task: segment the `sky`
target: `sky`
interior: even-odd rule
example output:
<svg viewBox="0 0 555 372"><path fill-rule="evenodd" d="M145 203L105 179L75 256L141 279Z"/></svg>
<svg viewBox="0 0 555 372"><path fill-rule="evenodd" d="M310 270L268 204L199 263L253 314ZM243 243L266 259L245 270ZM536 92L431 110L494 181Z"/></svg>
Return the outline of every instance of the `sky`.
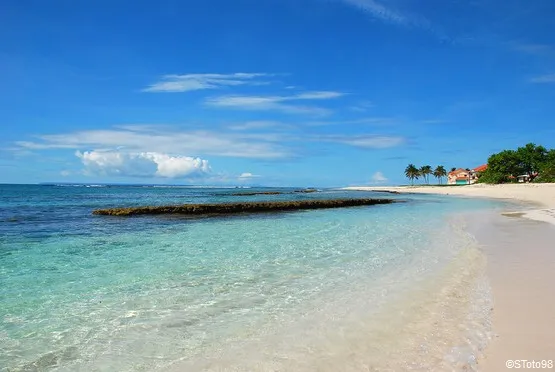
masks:
<svg viewBox="0 0 555 372"><path fill-rule="evenodd" d="M407 183L403 173L407 164L471 168L484 164L490 154L531 142L555 149L555 0L535 0L115 0L77 1L67 0L5 0L0 3L0 183L78 182L93 183L148 183L161 184L299 186L389 185Z"/></svg>

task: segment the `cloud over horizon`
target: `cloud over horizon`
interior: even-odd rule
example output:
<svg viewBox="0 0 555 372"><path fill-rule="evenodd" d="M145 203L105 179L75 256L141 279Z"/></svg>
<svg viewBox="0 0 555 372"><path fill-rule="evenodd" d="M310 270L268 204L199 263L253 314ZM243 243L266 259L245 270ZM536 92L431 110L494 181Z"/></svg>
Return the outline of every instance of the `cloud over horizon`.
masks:
<svg viewBox="0 0 555 372"><path fill-rule="evenodd" d="M371 179L371 182L375 184L378 184L387 182L388 180L381 171L378 171L374 173Z"/></svg>
<svg viewBox="0 0 555 372"><path fill-rule="evenodd" d="M253 174L249 172L245 172L240 175L239 175L238 179L241 181L247 181L251 180L255 178L259 178L261 176Z"/></svg>
<svg viewBox="0 0 555 372"><path fill-rule="evenodd" d="M75 155L80 158L85 168L84 173L88 175L114 176L121 177L153 177L172 178L199 177L210 173L211 169L207 160L185 156L172 156L168 154L154 152L130 153L119 151L86 151L84 152L76 151Z"/></svg>

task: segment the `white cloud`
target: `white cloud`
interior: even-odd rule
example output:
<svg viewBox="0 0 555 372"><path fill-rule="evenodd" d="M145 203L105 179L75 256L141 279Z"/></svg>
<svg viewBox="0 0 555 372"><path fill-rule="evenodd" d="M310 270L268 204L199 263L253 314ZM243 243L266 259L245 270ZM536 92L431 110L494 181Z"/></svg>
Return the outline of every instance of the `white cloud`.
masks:
<svg viewBox="0 0 555 372"><path fill-rule="evenodd" d="M218 107L231 108L247 110L272 110L290 113L325 115L330 113L330 110L324 108L311 106L304 106L287 103L285 102L291 102L309 100L326 100L338 98L344 96L344 93L331 91L310 91L288 96L252 96L230 95L215 97L211 98L206 101L207 105Z"/></svg>
<svg viewBox="0 0 555 372"><path fill-rule="evenodd" d="M228 133L220 131L208 131L194 130L184 131L174 128L162 127L158 129L154 126L141 126L135 125L124 128L81 131L68 133L38 136L38 141L21 141L15 142L21 148L35 150L58 149L103 149L110 150L123 149L127 152L141 153L146 152L181 154L200 156L212 155L216 156L267 159L284 158L293 155L281 144L284 136L272 133L257 134L237 132L233 133Z"/></svg>
<svg viewBox="0 0 555 372"><path fill-rule="evenodd" d="M425 119L427 120L422 120L418 121L418 123L425 124L443 124L448 123L448 121L441 119Z"/></svg>
<svg viewBox="0 0 555 372"><path fill-rule="evenodd" d="M541 55L546 54L554 54L555 50L554 46L546 44L537 44L521 42L513 42L509 43L512 47L513 50L524 53Z"/></svg>
<svg viewBox="0 0 555 372"><path fill-rule="evenodd" d="M262 129L278 127L283 126L284 124L274 121L249 121L251 122L247 122L239 124L230 125L228 128L233 130L242 131L254 129Z"/></svg>
<svg viewBox="0 0 555 372"><path fill-rule="evenodd" d="M316 137L316 140L320 140L332 142L340 143L352 146L366 148L372 148L376 149L387 148L399 146L406 142L406 138L399 136L366 135L358 135L356 136L325 136Z"/></svg>
<svg viewBox="0 0 555 372"><path fill-rule="evenodd" d="M422 16L397 9L391 6L392 1L378 0L337 0L353 7L357 8L375 18L385 22L409 28L414 27L422 29L430 32L441 39L446 40L450 38L439 28L431 24L431 22Z"/></svg>
<svg viewBox="0 0 555 372"><path fill-rule="evenodd" d="M326 121L316 121L308 122L307 125L312 126L323 126L344 125L355 125L359 124L382 125L391 125L397 123L399 120L395 118L387 117L369 117L365 118L350 120Z"/></svg>
<svg viewBox="0 0 555 372"><path fill-rule="evenodd" d="M71 173L71 172L66 170L62 170L60 173L61 176L66 177L72 174Z"/></svg>
<svg viewBox="0 0 555 372"><path fill-rule="evenodd" d="M306 92L293 96L287 97L283 97L283 100L311 100L332 99L341 97L346 94L344 93L333 91L308 91L310 92Z"/></svg>
<svg viewBox="0 0 555 372"><path fill-rule="evenodd" d="M357 7L375 17L383 20L389 22L404 25L409 23L409 19L402 14L388 7L377 1L373 0L340 0L349 5Z"/></svg>
<svg viewBox="0 0 555 372"><path fill-rule="evenodd" d="M374 173L371 179L372 183L378 184L379 183L384 183L388 181L388 180L381 171L376 171L378 172Z"/></svg>
<svg viewBox="0 0 555 372"><path fill-rule="evenodd" d="M243 173L237 178L242 181L251 180L251 179L260 177L261 176L257 175L247 172Z"/></svg>
<svg viewBox="0 0 555 372"><path fill-rule="evenodd" d="M362 101L348 108L352 111L359 112L367 112L367 111L376 106L370 101Z"/></svg>
<svg viewBox="0 0 555 372"><path fill-rule="evenodd" d="M546 75L540 76L530 79L530 82L535 83L555 83L555 74L548 74Z"/></svg>
<svg viewBox="0 0 555 372"><path fill-rule="evenodd" d="M210 89L216 89L228 86L251 85L264 85L268 83L260 78L272 76L272 74L262 73L244 73L222 74L212 74L202 74L166 75L161 78L161 80L142 90L145 92L183 92Z"/></svg>
<svg viewBox="0 0 555 372"><path fill-rule="evenodd" d="M154 152L132 153L117 151L93 151L81 152L77 151L76 154L81 160L85 167L85 173L97 175L139 177L162 177L166 178L195 177L201 176L210 172L210 167L207 160L184 156L172 156L167 154Z"/></svg>

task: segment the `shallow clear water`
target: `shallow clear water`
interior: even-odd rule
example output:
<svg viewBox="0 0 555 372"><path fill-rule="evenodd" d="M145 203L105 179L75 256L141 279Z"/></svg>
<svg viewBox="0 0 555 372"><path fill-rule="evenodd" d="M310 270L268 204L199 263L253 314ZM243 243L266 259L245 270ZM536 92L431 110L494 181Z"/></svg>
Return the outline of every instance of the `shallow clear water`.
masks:
<svg viewBox="0 0 555 372"><path fill-rule="evenodd" d="M250 196L231 196L241 190L221 189L130 187L88 187L0 185L0 365L9 370L109 371L162 370L353 370L402 368L420 370L471 365L475 355L487 340L489 292L483 277L483 258L473 239L464 232L455 212L501 207L499 203L480 200L325 190L317 193ZM408 202L388 205L193 220L173 217L114 218L90 215L93 209L103 207L253 200L274 200L363 196L400 198Z"/></svg>

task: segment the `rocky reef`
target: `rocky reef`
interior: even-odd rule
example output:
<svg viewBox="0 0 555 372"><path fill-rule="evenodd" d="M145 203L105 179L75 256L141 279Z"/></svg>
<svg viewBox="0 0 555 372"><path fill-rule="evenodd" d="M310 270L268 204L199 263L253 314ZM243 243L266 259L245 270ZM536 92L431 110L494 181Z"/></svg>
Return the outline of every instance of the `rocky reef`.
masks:
<svg viewBox="0 0 555 372"><path fill-rule="evenodd" d="M276 191L266 191L262 192L244 192L228 194L231 196L247 196L266 195L278 195L285 194L284 192ZM224 196L227 194L221 194L220 195Z"/></svg>
<svg viewBox="0 0 555 372"><path fill-rule="evenodd" d="M200 216L215 215L229 215L247 213L261 213L315 209L342 208L346 207L363 206L394 203L399 201L391 199L363 198L361 199L339 199L317 200L283 201L266 201L235 203L201 204L192 204L161 206L152 206L121 208L101 209L93 211L93 215L118 216L157 215L169 215L173 214L178 215Z"/></svg>
<svg viewBox="0 0 555 372"><path fill-rule="evenodd" d="M285 191L270 191L248 192L242 192L229 194L232 196L246 196L267 195L280 195L284 194L305 193L314 193L319 191L317 189L313 189L309 188L311 189L296 190L283 192ZM226 194L221 194L224 195Z"/></svg>

